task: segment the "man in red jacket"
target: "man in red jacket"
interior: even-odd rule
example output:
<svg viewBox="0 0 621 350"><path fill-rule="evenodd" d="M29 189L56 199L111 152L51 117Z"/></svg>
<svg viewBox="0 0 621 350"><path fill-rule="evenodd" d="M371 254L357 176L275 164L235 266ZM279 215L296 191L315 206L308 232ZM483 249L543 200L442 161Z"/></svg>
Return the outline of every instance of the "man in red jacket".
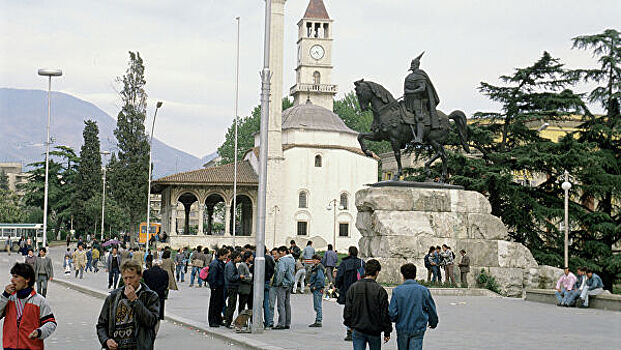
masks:
<svg viewBox="0 0 621 350"><path fill-rule="evenodd" d="M27 263L16 263L10 271L12 276L11 283L6 286L0 298L0 318L4 318L3 333L3 349L27 349L40 350L44 349L43 340L48 337L55 331L57 324L51 309L44 297L36 293L34 289L35 277L34 269Z"/></svg>

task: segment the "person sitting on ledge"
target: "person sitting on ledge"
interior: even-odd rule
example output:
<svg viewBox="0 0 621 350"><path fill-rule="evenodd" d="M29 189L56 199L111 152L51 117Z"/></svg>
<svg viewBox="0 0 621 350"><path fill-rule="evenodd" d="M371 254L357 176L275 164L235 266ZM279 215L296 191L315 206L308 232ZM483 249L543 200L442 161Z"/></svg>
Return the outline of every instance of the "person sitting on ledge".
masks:
<svg viewBox="0 0 621 350"><path fill-rule="evenodd" d="M557 282L556 287L555 295L557 299L557 306L562 306L569 293L571 293L574 287L576 281L576 277L571 271L570 273L569 267L564 267L564 273Z"/></svg>
<svg viewBox="0 0 621 350"><path fill-rule="evenodd" d="M576 281L572 290L567 292L561 303L563 307L575 306L575 300L579 297L586 286L586 268L580 266L577 270L577 276Z"/></svg>
<svg viewBox="0 0 621 350"><path fill-rule="evenodd" d="M582 305L579 307L585 308L589 308L589 296L602 294L604 292L603 287L604 287L603 283L601 279L597 274L593 273L591 269L587 269L586 273L587 277L586 285L581 294L580 297L583 301Z"/></svg>

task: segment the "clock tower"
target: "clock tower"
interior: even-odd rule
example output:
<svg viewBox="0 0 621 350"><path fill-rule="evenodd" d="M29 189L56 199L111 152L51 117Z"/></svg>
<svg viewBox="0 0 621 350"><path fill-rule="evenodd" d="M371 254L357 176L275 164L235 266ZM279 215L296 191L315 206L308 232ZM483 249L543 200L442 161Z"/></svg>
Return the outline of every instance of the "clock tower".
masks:
<svg viewBox="0 0 621 350"><path fill-rule="evenodd" d="M337 86L331 84L332 60L332 21L327 12L323 0L310 0L304 16L298 23L298 29L296 79L296 84L290 89L290 93L294 98L294 105L303 104L309 100L312 104L320 106L332 111L334 97L337 92Z"/></svg>

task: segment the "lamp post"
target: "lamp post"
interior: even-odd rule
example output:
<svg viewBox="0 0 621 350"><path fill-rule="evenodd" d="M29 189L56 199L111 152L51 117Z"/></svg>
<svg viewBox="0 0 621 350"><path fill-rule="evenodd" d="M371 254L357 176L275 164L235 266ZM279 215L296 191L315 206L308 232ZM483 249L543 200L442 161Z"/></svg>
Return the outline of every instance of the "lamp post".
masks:
<svg viewBox="0 0 621 350"><path fill-rule="evenodd" d="M62 76L62 71L59 69L38 69L38 75L48 77L48 110L46 140L45 142L46 146L45 169L44 203L43 214L43 247L45 247L47 242L47 222L48 200L49 178L49 158L51 111L51 81L52 77L57 77Z"/></svg>
<svg viewBox="0 0 621 350"><path fill-rule="evenodd" d="M564 267L569 267L568 258L568 240L569 242L568 233L569 229L568 214L568 193L572 186L572 185L569 181L569 175L568 171L564 171L564 181L561 186L564 191L564 233Z"/></svg>
<svg viewBox="0 0 621 350"><path fill-rule="evenodd" d="M274 205L272 208L273 218L274 225L273 232L273 239L272 246L276 246L276 235L277 219L276 217L280 209L278 205Z"/></svg>
<svg viewBox="0 0 621 350"><path fill-rule="evenodd" d="M100 240L103 244L104 238L104 231L105 211L105 207L106 185L106 171L107 169L105 163L102 167L103 174L102 175L102 204L101 223ZM105 162L105 156L110 155L110 151L104 151L99 153L104 157L104 164Z"/></svg>
<svg viewBox="0 0 621 350"><path fill-rule="evenodd" d="M333 210L333 239L334 249L336 252L337 248L337 244L336 240L337 234L336 235L337 229L337 206L338 200L334 199L329 202L329 203L326 209L329 211ZM344 208L341 204L338 208L339 210L343 210Z"/></svg>
<svg viewBox="0 0 621 350"><path fill-rule="evenodd" d="M147 215L146 228L147 234L146 238L147 256L149 253L150 247L149 243L150 237L150 201L151 190L152 172L152 143L155 123L158 110L162 106L163 102L159 101L156 104L156 108L154 114L151 131L149 143L149 159L148 182L148 192Z"/></svg>
<svg viewBox="0 0 621 350"><path fill-rule="evenodd" d="M237 165L238 159L237 155L238 149L238 109L239 87L239 46L240 24L240 16L236 17L237 25L236 67L236 75L235 98L235 108L234 137L234 175L233 198L233 242L233 246L235 246L236 230L237 198Z"/></svg>

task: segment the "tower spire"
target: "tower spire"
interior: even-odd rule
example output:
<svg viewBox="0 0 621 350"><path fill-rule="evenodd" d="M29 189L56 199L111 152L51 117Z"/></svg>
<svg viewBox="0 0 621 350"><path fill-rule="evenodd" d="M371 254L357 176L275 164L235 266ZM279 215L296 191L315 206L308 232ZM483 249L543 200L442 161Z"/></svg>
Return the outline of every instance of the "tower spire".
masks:
<svg viewBox="0 0 621 350"><path fill-rule="evenodd" d="M302 19L313 19L330 20L328 13L324 4L323 0L310 0L305 13Z"/></svg>

